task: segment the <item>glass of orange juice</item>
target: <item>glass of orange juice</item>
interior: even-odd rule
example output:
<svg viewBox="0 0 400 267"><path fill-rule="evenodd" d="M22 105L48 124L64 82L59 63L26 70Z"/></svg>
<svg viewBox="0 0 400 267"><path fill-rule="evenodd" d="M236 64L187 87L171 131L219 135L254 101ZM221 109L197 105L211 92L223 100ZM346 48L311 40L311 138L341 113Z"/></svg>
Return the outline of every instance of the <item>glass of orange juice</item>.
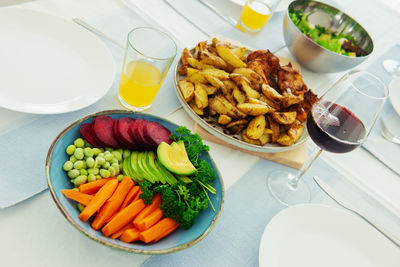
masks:
<svg viewBox="0 0 400 267"><path fill-rule="evenodd" d="M273 14L276 7L279 3L279 0L246 0L245 4L243 7L240 17L239 24L246 30L252 32L257 32L261 30L267 23Z"/></svg>
<svg viewBox="0 0 400 267"><path fill-rule="evenodd" d="M122 105L131 110L140 111L150 108L175 57L178 48L172 38L165 33L153 28L143 27L134 29L128 34L119 87L118 97Z"/></svg>

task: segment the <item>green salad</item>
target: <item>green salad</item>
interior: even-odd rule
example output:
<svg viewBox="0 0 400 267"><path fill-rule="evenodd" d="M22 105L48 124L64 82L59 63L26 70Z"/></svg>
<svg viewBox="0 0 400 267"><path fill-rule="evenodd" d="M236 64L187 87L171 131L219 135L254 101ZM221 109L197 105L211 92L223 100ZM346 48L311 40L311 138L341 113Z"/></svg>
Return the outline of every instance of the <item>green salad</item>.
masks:
<svg viewBox="0 0 400 267"><path fill-rule="evenodd" d="M318 44L325 48L342 55L354 57L358 56L362 56L366 54L359 46L352 35L346 35L341 32L339 33L333 32L326 28L322 26L318 25L312 25L308 23L308 18L312 13L308 15L305 14L299 10L294 10L289 12L289 15L291 19L301 32Z"/></svg>

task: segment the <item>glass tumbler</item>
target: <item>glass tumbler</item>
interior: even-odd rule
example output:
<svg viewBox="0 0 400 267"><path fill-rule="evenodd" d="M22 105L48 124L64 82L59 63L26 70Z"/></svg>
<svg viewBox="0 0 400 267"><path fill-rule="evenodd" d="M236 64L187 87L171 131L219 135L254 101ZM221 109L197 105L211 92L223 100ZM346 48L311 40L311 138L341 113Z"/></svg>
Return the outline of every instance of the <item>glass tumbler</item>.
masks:
<svg viewBox="0 0 400 267"><path fill-rule="evenodd" d="M273 14L276 8L279 3L279 0L246 0L245 4L243 8L240 16L239 25L247 31L253 32L257 32L261 30L267 23Z"/></svg>
<svg viewBox="0 0 400 267"><path fill-rule="evenodd" d="M141 111L150 108L177 53L177 47L173 39L163 32L153 28L148 27L134 28L127 36L127 43L122 68L119 88L118 97L122 105L131 110L136 111Z"/></svg>

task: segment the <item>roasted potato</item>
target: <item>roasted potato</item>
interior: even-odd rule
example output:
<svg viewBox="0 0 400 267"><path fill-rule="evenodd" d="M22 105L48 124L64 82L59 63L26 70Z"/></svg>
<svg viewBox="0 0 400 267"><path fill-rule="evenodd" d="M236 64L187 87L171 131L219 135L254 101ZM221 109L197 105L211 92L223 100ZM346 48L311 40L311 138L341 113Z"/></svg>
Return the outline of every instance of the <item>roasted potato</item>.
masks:
<svg viewBox="0 0 400 267"><path fill-rule="evenodd" d="M208 105L208 96L207 92L201 83L197 82L195 83L194 98L196 106L200 109L203 109L207 107Z"/></svg>
<svg viewBox="0 0 400 267"><path fill-rule="evenodd" d="M217 45L216 47L217 49L218 55L224 60L231 65L236 68L240 68L245 67L248 65L244 62L237 56L228 48L221 45Z"/></svg>
<svg viewBox="0 0 400 267"><path fill-rule="evenodd" d="M188 59L193 59L193 57L190 52L187 48L184 48L182 52L181 59L182 64L184 65L188 65L189 63Z"/></svg>
<svg viewBox="0 0 400 267"><path fill-rule="evenodd" d="M246 99L246 95L237 87L235 87L232 93L232 94L234 98L237 102L238 103L245 103Z"/></svg>
<svg viewBox="0 0 400 267"><path fill-rule="evenodd" d="M213 75L205 74L204 76L205 78L210 84L218 89L219 88L223 88L225 86L223 82L214 76Z"/></svg>
<svg viewBox="0 0 400 267"><path fill-rule="evenodd" d="M242 103L237 105L237 108L244 113L248 115L253 116L263 115L269 113L271 113L275 111L275 109L266 105L258 104L246 103Z"/></svg>
<svg viewBox="0 0 400 267"><path fill-rule="evenodd" d="M237 48L232 48L231 50L233 54L237 56L240 60L244 61L245 59L246 50L248 50L244 47L235 47Z"/></svg>
<svg viewBox="0 0 400 267"><path fill-rule="evenodd" d="M193 99L194 95L194 86L192 83L185 80L182 80L178 82L179 87L182 94L186 102L190 102Z"/></svg>
<svg viewBox="0 0 400 267"><path fill-rule="evenodd" d="M210 69L206 69L199 71L204 75L210 75L215 77L221 80L228 80L229 78L229 73L228 73L223 70L212 68Z"/></svg>
<svg viewBox="0 0 400 267"><path fill-rule="evenodd" d="M262 83L262 79L260 75L259 75L253 70L249 68L237 68L233 70L233 73L235 73L243 75L245 77L250 81L251 85L255 87L260 85Z"/></svg>
<svg viewBox="0 0 400 267"><path fill-rule="evenodd" d="M261 141L259 140L252 139L247 136L247 129L245 129L242 133L242 140L248 143L256 145L261 145Z"/></svg>
<svg viewBox="0 0 400 267"><path fill-rule="evenodd" d="M215 67L211 65L205 64L193 58L188 58L187 61L190 66L196 69L202 70L207 69L215 68Z"/></svg>
<svg viewBox="0 0 400 267"><path fill-rule="evenodd" d="M259 139L264 134L264 130L266 125L266 121L264 115L261 115L257 116L250 121L247 127L247 136L252 139Z"/></svg>
<svg viewBox="0 0 400 267"><path fill-rule="evenodd" d="M223 115L219 115L218 120L217 120L219 124L224 125L225 125L231 122L232 120L232 118L226 115L222 114Z"/></svg>
<svg viewBox="0 0 400 267"><path fill-rule="evenodd" d="M259 139L259 140L261 144L261 145L265 145L267 143L271 142L271 134L263 134Z"/></svg>
<svg viewBox="0 0 400 267"><path fill-rule="evenodd" d="M262 93L269 99L273 101L281 101L283 97L281 94L280 94L273 88L267 84L265 83L263 83L262 86Z"/></svg>
<svg viewBox="0 0 400 267"><path fill-rule="evenodd" d="M242 112L228 101L223 95L219 94L209 99L209 107L211 111L213 111L218 114L228 115L232 118L238 119L245 118L246 114Z"/></svg>
<svg viewBox="0 0 400 267"><path fill-rule="evenodd" d="M296 142L299 140L303 133L305 127L304 126L304 125L299 124L297 125L292 125L292 126L288 131L288 135L292 137L293 137L295 143Z"/></svg>
<svg viewBox="0 0 400 267"><path fill-rule="evenodd" d="M284 133L280 134L277 140L275 141L279 144L285 146L290 146L294 144L294 138Z"/></svg>
<svg viewBox="0 0 400 267"><path fill-rule="evenodd" d="M224 69L228 67L228 65L223 59L218 56L214 55L208 51L204 51L200 53L200 62L220 68Z"/></svg>
<svg viewBox="0 0 400 267"><path fill-rule="evenodd" d="M218 88L215 87L211 85L205 84L201 84L204 88L206 91L208 95L212 95L215 94L218 89Z"/></svg>
<svg viewBox="0 0 400 267"><path fill-rule="evenodd" d="M248 82L243 79L242 79L240 83L241 87L241 88L249 98L250 97L257 99L260 98L260 93L255 90L252 88L251 87Z"/></svg>
<svg viewBox="0 0 400 267"><path fill-rule="evenodd" d="M192 101L189 102L189 104L193 111L197 114L201 116L205 115L204 114L204 113L203 109L199 109L195 103L193 99Z"/></svg>
<svg viewBox="0 0 400 267"><path fill-rule="evenodd" d="M194 57L195 58L199 60L201 59L201 53L207 49L207 42L205 41L201 42L200 42L195 46Z"/></svg>
<svg viewBox="0 0 400 267"><path fill-rule="evenodd" d="M272 118L277 122L280 124L287 125L293 124L296 119L296 112L273 112L272 114Z"/></svg>

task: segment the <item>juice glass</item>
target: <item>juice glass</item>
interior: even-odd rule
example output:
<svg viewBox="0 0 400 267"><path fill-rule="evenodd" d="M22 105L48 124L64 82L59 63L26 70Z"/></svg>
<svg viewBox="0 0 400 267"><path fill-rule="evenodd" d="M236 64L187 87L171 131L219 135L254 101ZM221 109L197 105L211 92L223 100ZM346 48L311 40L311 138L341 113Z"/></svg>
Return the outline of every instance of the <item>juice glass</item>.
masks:
<svg viewBox="0 0 400 267"><path fill-rule="evenodd" d="M128 34L126 47L119 87L118 97L122 105L129 109L136 111L141 111L150 108L175 57L177 51L177 47L174 41L166 34L156 29L147 27L135 28Z"/></svg>
<svg viewBox="0 0 400 267"><path fill-rule="evenodd" d="M261 30L266 24L273 14L274 11L280 0L246 0L245 4L242 10L239 22L240 26L246 30L252 32L256 32Z"/></svg>

